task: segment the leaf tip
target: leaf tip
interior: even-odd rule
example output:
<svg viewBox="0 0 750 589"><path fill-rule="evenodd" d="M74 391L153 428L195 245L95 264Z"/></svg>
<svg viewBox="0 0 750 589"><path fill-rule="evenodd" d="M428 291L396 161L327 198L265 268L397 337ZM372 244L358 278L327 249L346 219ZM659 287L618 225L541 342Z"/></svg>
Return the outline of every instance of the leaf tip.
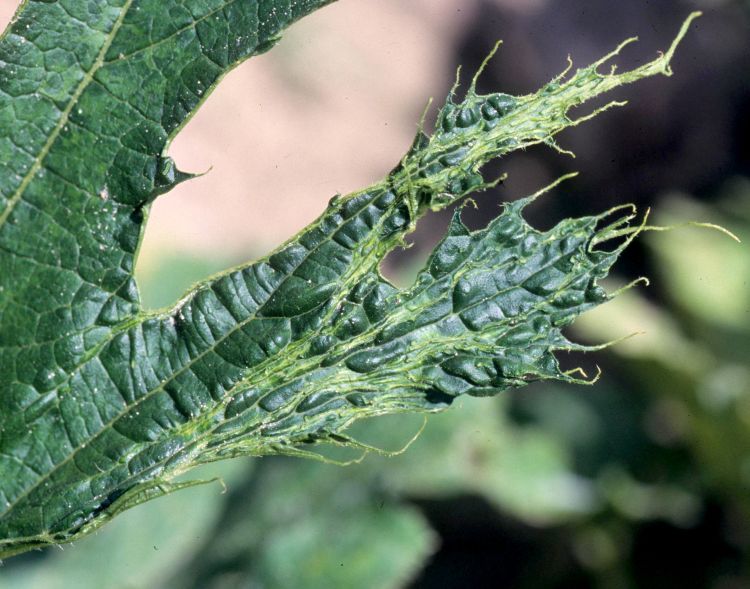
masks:
<svg viewBox="0 0 750 589"><path fill-rule="evenodd" d="M486 68L499 49L503 42L502 40L497 40L495 44L489 53L485 58L478 69L473 77L469 90L469 94L476 94L476 88L479 78Z"/></svg>
<svg viewBox="0 0 750 589"><path fill-rule="evenodd" d="M672 75L672 71L670 63L678 46L686 35L692 23L703 14L702 11L692 11L682 24L676 36L672 42L668 50L663 54L662 59L664 64L663 69L663 73L666 75Z"/></svg>

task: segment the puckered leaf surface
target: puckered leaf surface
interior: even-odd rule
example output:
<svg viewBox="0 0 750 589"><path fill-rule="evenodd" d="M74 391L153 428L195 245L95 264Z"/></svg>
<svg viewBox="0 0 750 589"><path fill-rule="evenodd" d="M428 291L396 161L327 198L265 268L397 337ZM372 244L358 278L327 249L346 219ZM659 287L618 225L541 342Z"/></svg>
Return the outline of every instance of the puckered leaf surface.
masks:
<svg viewBox="0 0 750 589"><path fill-rule="evenodd" d="M547 232L537 232L522 219L523 201L515 202L484 230L470 233L457 217L412 287L398 290L379 275L378 266L426 210L442 208L471 192L489 187L479 172L488 160L539 142L554 145L552 137L573 122L567 110L613 87L656 73L668 74L673 47L654 61L625 74L600 73L601 62L554 80L532 96L478 95L473 84L462 102L449 97L431 138L420 132L408 154L385 180L351 196L334 198L317 221L270 256L194 287L174 308L154 314L141 311L132 269L151 201L188 177L165 155L169 142L226 71L239 62L272 46L285 26L331 0L31 0L24 3L0 45L0 556L69 540L94 529L124 509L189 483L169 482L193 465L235 455L308 454L299 447L322 441L356 444L343 433L355 419L397 411L439 411L459 395L491 395L535 379L576 380L559 368L554 351L575 348L559 331L579 314L609 298L596 282L607 273L623 246L610 251L598 244L623 231L630 214L608 225L599 217L568 220Z"/></svg>

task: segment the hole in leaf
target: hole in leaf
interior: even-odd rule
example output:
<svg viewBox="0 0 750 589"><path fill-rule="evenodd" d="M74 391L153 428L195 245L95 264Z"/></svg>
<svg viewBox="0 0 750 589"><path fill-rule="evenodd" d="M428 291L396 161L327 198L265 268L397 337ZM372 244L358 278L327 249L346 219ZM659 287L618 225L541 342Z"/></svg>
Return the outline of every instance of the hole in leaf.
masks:
<svg viewBox="0 0 750 589"><path fill-rule="evenodd" d="M381 275L400 288L405 288L413 284L418 273L424 266L431 253L445 234L452 216L454 207L447 210L436 212L429 211L418 221L415 231L405 238L410 247L396 248L389 252L381 263L380 268Z"/></svg>
<svg viewBox="0 0 750 589"><path fill-rule="evenodd" d="M151 260L150 264L138 264L136 268L136 278L138 282L143 309L152 310L172 305L192 286L197 282L204 279L237 263L220 257L212 258L195 256L177 251L163 254Z"/></svg>

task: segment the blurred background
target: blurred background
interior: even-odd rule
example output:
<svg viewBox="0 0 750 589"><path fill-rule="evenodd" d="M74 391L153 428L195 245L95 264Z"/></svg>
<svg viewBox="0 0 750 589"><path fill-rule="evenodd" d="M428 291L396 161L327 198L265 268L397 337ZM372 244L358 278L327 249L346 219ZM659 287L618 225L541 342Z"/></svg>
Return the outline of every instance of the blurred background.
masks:
<svg viewBox="0 0 750 589"><path fill-rule="evenodd" d="M230 265L247 261L282 243L317 216L334 193L355 190L383 177L408 148L427 98L442 102L461 63L468 78L499 38L505 43L480 81L480 91L533 92L565 67L568 52L578 66L590 63L633 34L642 39L617 60L621 67L636 66L667 47L684 17L696 7L705 11L676 54L673 78L647 79L606 98L627 98L630 104L562 134L559 143L577 153L575 161L543 147L516 154L495 166L510 175L502 187L478 197L478 209L466 209L465 222L479 228L495 215L501 202L528 194L565 172L578 169L582 175L534 204L528 216L544 229L563 217L598 212L625 201L652 208L655 221L664 225L696 220L720 223L744 239L741 246L716 232L691 228L642 236L625 254L608 286L614 288L643 274L653 281L580 319L572 336L594 344L638 331L646 333L598 354L560 361L604 370L594 388L540 384L489 399L468 399L429 419L422 435L405 453L391 459L371 455L360 464L345 468L287 458L239 459L203 469L197 475L225 481L183 491L129 511L92 537L68 546L8 560L0 570L0 588L442 588L750 588L750 125L750 3L745 0L342 0L294 26L276 49L232 71L171 146L170 153L183 170L208 173L159 198L153 209L138 267L144 303L153 308L173 303L191 283ZM404 281L440 237L450 213L446 212L425 217L413 236L414 248L389 256L386 273ZM421 427L422 419L402 416L357 425L357 436L383 448L398 449ZM16 2L2 0L0 14L3 24L10 19Z"/></svg>

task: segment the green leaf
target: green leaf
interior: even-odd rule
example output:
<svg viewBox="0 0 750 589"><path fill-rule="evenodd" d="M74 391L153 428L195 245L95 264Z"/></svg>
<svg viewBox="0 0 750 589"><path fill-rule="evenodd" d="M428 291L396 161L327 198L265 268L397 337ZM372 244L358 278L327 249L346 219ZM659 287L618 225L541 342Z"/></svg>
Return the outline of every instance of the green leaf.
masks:
<svg viewBox="0 0 750 589"><path fill-rule="evenodd" d="M299 587L400 587L417 572L434 548L434 533L416 509L387 497L373 476L365 476L361 469L342 471L331 466L311 462L293 462L279 457L263 462L247 482L231 489L222 516L211 534L202 536L200 545L194 547L193 556L162 586L180 588L260 586L272 588Z"/></svg>
<svg viewBox="0 0 750 589"><path fill-rule="evenodd" d="M357 474L367 466L373 474L369 486L380 484L396 495L443 500L462 494L481 495L501 511L536 526L558 524L594 510L597 498L590 480L573 475L571 451L552 428L518 427L508 416L507 397L492 400L468 397L461 400L456 410L431 417L423 434L408 447L408 451L397 457L374 458L345 471ZM393 447L393 420L402 421L404 431L413 431L419 427L410 415L369 420L356 427L370 443L385 447Z"/></svg>
<svg viewBox="0 0 750 589"><path fill-rule="evenodd" d="M750 255L745 247L738 249L734 243L718 232L687 227L663 240L648 240L648 244L654 252L658 264L676 304L694 315L700 316L728 329L739 330L750 325L748 310L750 306L750 293L747 288L747 277L750 273ZM745 243L749 237L746 224L740 222L743 207L745 211L750 210L750 187L747 181L738 179L725 190L730 193L724 197L726 204L731 203L737 211L734 215L721 215L691 200L672 198L660 209L659 220L667 224L689 224L688 214L698 214L704 219L715 218L735 230L737 237ZM699 268L697 275L691 276L685 269L688 263L693 264Z"/></svg>
<svg viewBox="0 0 750 589"><path fill-rule="evenodd" d="M579 314L609 298L596 282L606 274L627 242L609 251L599 244L625 231L630 213L606 226L603 215L566 221L546 233L533 230L521 216L528 199L508 205L501 216L482 231L470 233L457 217L412 287L399 290L380 277L378 265L427 210L444 208L467 194L492 186L479 173L488 160L537 143L553 145L555 134L590 117L572 120L566 112L594 96L649 75L672 73L668 65L689 18L669 51L637 69L617 75L598 71L617 51L566 78L567 71L532 96L477 95L474 82L462 102L450 95L431 138L420 132L408 154L385 180L355 194L334 198L320 219L266 258L215 277L189 291L173 308L151 314L142 311L132 270L151 201L187 177L166 155L168 144L226 71L243 59L272 47L284 27L329 0L91 0L26 1L0 42L0 452L0 557L83 536L131 506L182 487L171 480L195 465L237 455L287 454L317 456L299 447L323 441L353 445L343 432L356 419L388 413L443 410L459 395L487 396L537 379L577 380L559 368L554 351L585 348L569 343L560 332Z"/></svg>
<svg viewBox="0 0 750 589"><path fill-rule="evenodd" d="M185 568L185 555L193 551L195 546L210 534L220 518L226 497L219 484L195 487L143 505L138 509L128 511L105 528L62 550L48 551L43 559L32 559L28 562L13 562L4 567L0 579L0 589L34 589L42 586L48 589L66 589L73 584L79 589L136 589L152 587L164 587L166 579L173 571ZM197 475L204 478L222 475L228 486L232 487L249 464L238 461L226 461L222 463L200 467Z"/></svg>

